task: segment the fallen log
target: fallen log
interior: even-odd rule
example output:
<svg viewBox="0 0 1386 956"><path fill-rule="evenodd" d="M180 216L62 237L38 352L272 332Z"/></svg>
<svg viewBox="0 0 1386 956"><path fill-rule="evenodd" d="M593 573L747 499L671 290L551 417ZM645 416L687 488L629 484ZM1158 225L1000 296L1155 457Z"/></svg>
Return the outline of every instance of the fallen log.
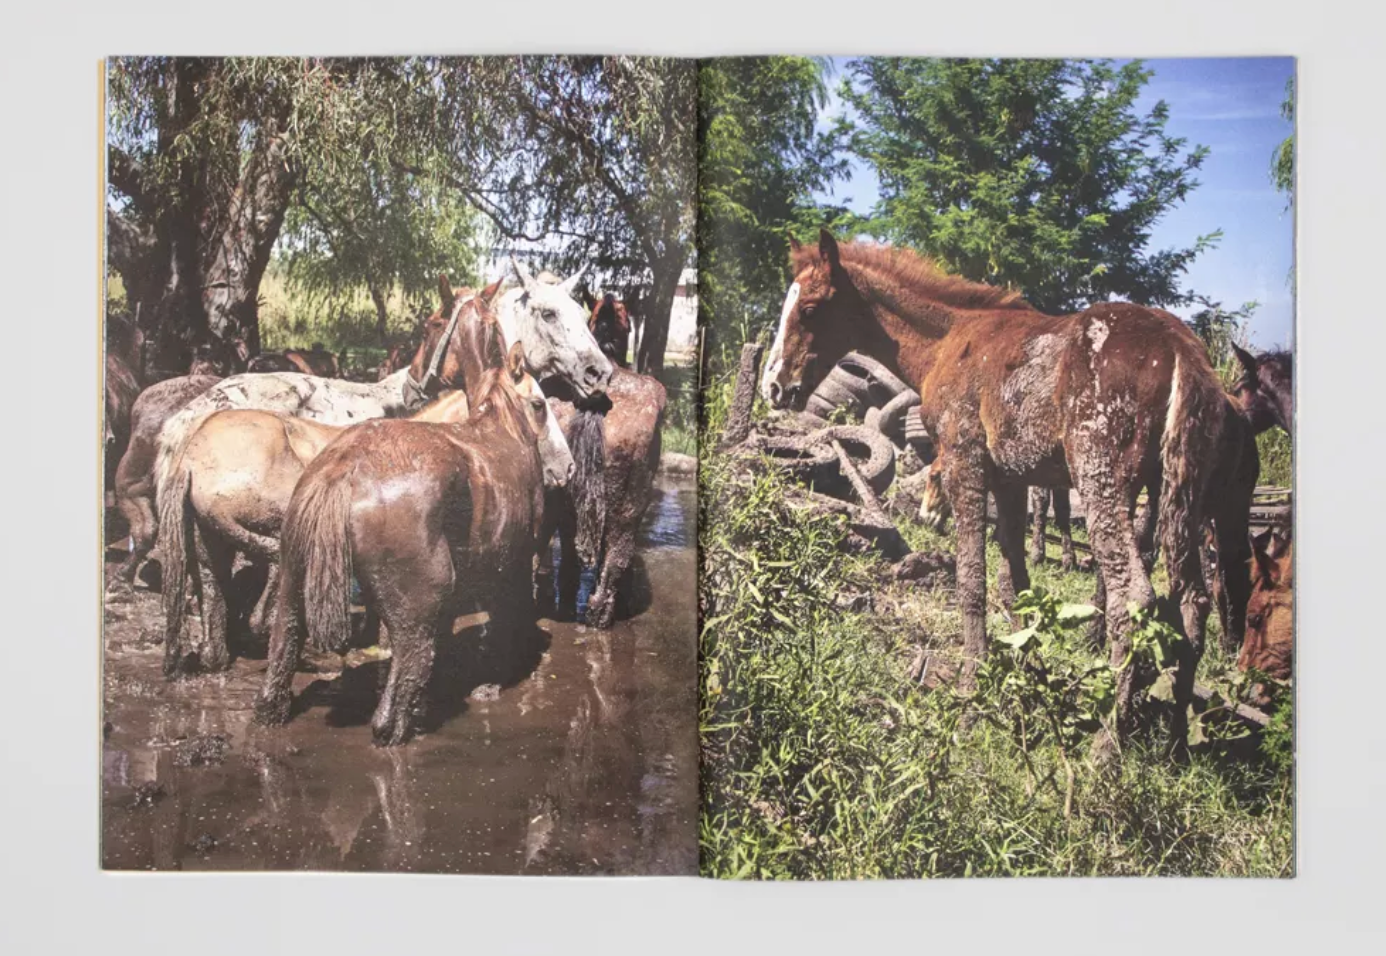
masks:
<svg viewBox="0 0 1386 956"><path fill-rule="evenodd" d="M1263 729L1269 725L1270 717L1265 712L1242 703L1237 703L1234 707L1225 709L1240 719ZM1214 695L1214 691L1196 684L1193 690L1195 697L1206 705L1210 703Z"/></svg>

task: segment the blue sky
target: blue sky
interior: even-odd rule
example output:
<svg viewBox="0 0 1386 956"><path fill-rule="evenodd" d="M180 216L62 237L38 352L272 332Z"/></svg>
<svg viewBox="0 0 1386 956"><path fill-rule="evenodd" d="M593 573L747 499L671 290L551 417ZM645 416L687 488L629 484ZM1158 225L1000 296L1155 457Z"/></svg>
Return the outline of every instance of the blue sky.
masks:
<svg viewBox="0 0 1386 956"><path fill-rule="evenodd" d="M1144 113L1162 98L1171 108L1166 132L1211 149L1197 177L1201 184L1183 204L1169 211L1154 229L1151 245L1154 250L1191 244L1196 237L1221 228L1224 236L1218 246L1199 257L1185 277L1183 285L1233 308L1253 299L1260 303L1248 328L1255 347L1291 346L1293 337L1294 303L1288 277L1293 260L1293 214L1286 210L1285 196L1275 191L1268 172L1274 148L1291 132L1291 125L1279 115L1287 80L1294 74L1293 58L1202 58L1198 59L1149 59L1145 64L1154 74L1136 105ZM877 199L878 183L873 171L852 158L850 182L839 183L818 198L843 203L859 213L868 212ZM844 107L835 95L824 111L824 117L840 113ZM834 88L842 77L846 59L836 59L837 72L830 82Z"/></svg>

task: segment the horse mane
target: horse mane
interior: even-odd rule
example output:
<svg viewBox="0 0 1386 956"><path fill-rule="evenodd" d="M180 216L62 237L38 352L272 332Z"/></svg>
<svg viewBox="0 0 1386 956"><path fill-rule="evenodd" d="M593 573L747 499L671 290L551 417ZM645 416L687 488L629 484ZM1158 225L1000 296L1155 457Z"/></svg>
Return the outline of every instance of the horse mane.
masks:
<svg viewBox="0 0 1386 956"><path fill-rule="evenodd" d="M935 260L907 248L854 241L838 244L839 255L843 265L854 266L879 274L912 291L945 305L966 309L1010 309L1032 311L1032 306L1016 291L974 282L963 277L947 273ZM792 253L795 274L822 258L817 245L806 244Z"/></svg>
<svg viewBox="0 0 1386 956"><path fill-rule="evenodd" d="M469 421L478 423L494 414L499 425L511 437L523 439L528 428L519 407L520 395L509 381L507 369L501 366L487 368L481 375Z"/></svg>

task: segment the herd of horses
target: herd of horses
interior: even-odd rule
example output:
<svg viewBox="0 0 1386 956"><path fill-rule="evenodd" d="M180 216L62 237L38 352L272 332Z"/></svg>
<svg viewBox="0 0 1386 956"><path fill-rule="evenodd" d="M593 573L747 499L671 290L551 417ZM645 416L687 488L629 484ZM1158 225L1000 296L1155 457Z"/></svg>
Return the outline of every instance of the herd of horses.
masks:
<svg viewBox="0 0 1386 956"><path fill-rule="evenodd" d="M138 390L138 333L113 322L107 349L107 458L119 460L108 486L129 529L131 551L114 576L108 599L128 600L148 559L158 555L164 613L164 673L167 678L229 667L236 636L246 631L269 639L269 668L255 707L258 720L274 725L290 719L292 680L306 647L340 654L352 639L351 606L365 605L363 636L390 646L390 672L371 725L378 744L398 745L416 732L439 634L474 608L489 612L485 641L500 646L545 615L575 615L581 564L597 567L597 584L587 603L587 624L608 628L653 490L666 395L659 381L625 368L630 326L623 305L609 294L586 309L572 296L578 275L562 281L512 262L513 277L476 292L439 281L440 309L421 324L407 362L393 354L375 383L344 381L335 357L321 348L251 358L232 346L216 371L247 369L224 378L203 366ZM238 560L264 571L262 589L238 586ZM551 541L557 533L562 551L555 608ZM192 629L188 609L196 604L201 628Z"/></svg>
<svg viewBox="0 0 1386 956"><path fill-rule="evenodd" d="M936 449L921 514L936 525L950 508L955 526L958 601L964 622L960 688L974 687L976 669L987 655L985 537L988 495L992 498L1001 556L997 587L1007 609L1029 584L1024 541L1028 489L1041 489L1032 510L1041 522L1052 492L1069 562L1068 489L1075 488L1083 501L1097 579L1101 632L1117 676L1117 720L1094 744L1099 754L1111 756L1133 727L1139 668L1125 666L1131 653L1132 606L1161 615L1181 632L1175 663L1172 745L1182 746L1209 610L1215 597L1227 646L1246 667L1288 680L1292 639L1291 548L1287 529L1251 538L1248 519L1260 467L1255 436L1270 427L1293 428L1291 358L1282 352L1256 357L1237 349L1243 375L1234 389L1225 392L1203 343L1184 322L1166 311L1123 302L1101 302L1075 314L1052 316L1035 310L1019 294L955 277L908 249L837 240L824 229L816 246L791 240L792 279L762 379L761 392L774 407L801 408L824 374L850 351L873 357L919 388L919 415ZM1151 583L1158 545L1169 580L1168 595L1159 598Z"/></svg>

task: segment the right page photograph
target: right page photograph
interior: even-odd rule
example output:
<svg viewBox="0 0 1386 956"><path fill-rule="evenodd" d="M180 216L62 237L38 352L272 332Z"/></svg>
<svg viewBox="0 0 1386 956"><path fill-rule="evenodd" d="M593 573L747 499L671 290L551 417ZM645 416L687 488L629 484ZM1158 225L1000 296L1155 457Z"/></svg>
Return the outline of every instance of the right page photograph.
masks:
<svg viewBox="0 0 1386 956"><path fill-rule="evenodd" d="M811 880L1031 876L1292 877L1296 875L1294 634L1295 58L1002 59L754 57L699 62L698 270L701 380L699 436L699 871L718 879Z"/></svg>

